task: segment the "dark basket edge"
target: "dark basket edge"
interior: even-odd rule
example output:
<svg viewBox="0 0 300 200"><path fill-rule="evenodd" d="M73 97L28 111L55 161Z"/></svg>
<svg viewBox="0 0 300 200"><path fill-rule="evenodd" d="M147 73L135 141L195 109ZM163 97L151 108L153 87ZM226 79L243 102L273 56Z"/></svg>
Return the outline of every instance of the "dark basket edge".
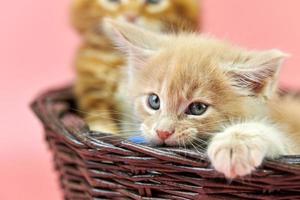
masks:
<svg viewBox="0 0 300 200"><path fill-rule="evenodd" d="M47 90L36 96L38 97L29 104L32 110L42 123L45 129L50 129L55 132L64 133L59 137L66 142L74 146L80 146L81 148L86 147L95 148L94 143L95 145L95 140L90 137L96 132L91 132L88 127L84 127L84 128L80 134L70 131L63 126L61 126L61 122L58 122L60 125L59 129L54 126L47 127L46 123L48 119L48 113L42 108L41 104L51 96L51 99L54 99L54 97L59 96L63 93L69 97L66 99L72 99L67 95L71 95L73 87L70 84L64 87L59 87L52 89ZM296 167L300 175L300 155L286 155L276 159L267 159L263 165L272 166L276 165L279 167L288 168L292 168ZM159 150L164 151L169 154L169 150L164 150L169 148L155 147L157 148L147 147L154 150ZM114 145L118 144L122 142L122 140L115 143L109 144L109 138L105 142L110 145ZM285 95L288 94L288 89L285 88L281 95ZM129 146L144 146L129 142ZM296 92L291 94L297 97L300 97L300 93ZM98 133L96 134L109 135L108 133ZM113 139L116 139L116 136L112 136ZM137 149L133 148L133 151ZM101 145L103 143L100 141Z"/></svg>

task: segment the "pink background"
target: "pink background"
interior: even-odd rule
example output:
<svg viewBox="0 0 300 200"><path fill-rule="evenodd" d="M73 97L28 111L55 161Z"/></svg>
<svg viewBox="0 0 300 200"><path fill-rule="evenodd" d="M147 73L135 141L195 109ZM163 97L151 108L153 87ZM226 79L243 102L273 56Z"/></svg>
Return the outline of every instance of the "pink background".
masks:
<svg viewBox="0 0 300 200"><path fill-rule="evenodd" d="M72 62L74 51L78 43L78 38L69 26L68 13L69 0L44 1L36 0L29 0L25 1L5 1L1 4L0 11L0 106L1 113L0 122L1 131L0 138L0 199L8 199L15 200L24 199L28 200L41 199L48 200L61 199L56 175L53 171L50 154L43 140L43 134L41 125L28 108L29 102L40 92L49 87L60 85L70 81L74 75L72 71ZM293 55L287 62L282 72L282 84L296 88L300 88L300 80L298 79L300 58L300 28L299 24L300 14L299 9L300 1L296 0L285 1L281 0L253 0L249 1L233 0L203 0L204 6L204 30L218 36L251 48L279 48Z"/></svg>

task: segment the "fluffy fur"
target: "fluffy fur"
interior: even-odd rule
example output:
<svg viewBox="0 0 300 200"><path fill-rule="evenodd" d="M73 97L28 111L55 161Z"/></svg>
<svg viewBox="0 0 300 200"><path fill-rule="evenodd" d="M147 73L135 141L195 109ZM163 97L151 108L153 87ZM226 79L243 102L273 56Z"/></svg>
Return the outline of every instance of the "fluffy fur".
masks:
<svg viewBox="0 0 300 200"><path fill-rule="evenodd" d="M250 51L237 47L225 42L204 36L192 34L166 35L152 33L138 28L132 25L119 23L108 19L104 25L115 42L128 56L129 61L126 94L137 116L141 122L140 126L143 134L148 142L155 144L177 145L184 146L188 145L196 148L206 141L201 138L208 136L210 139L208 143L207 154L216 170L222 173L228 178L232 178L249 174L262 163L264 158L269 157L273 158L285 154L300 154L300 138L299 115L300 104L291 98L279 99L276 94L279 70L284 60L287 55L278 50L258 51ZM186 112L190 104L200 102L207 105L207 110L203 114L195 115ZM155 93L160 99L160 108L156 111L149 106L149 97ZM167 132L168 136L160 137L161 132Z"/></svg>
<svg viewBox="0 0 300 200"><path fill-rule="evenodd" d="M78 52L75 62L77 75L77 79L75 83L75 92L78 100L79 108L84 114L91 129L101 131L113 133L119 131L116 122L119 114L118 109L119 104L115 94L118 88L118 84L120 77L121 66L125 64L123 57L113 46L110 41L103 33L101 25L101 21L105 17L113 18L119 21L129 21L139 26L156 31L166 31L168 30L175 31L184 29L197 30L199 22L198 17L199 9L197 0L134 0L73 0L72 11L72 19L73 25L82 36L82 45Z"/></svg>

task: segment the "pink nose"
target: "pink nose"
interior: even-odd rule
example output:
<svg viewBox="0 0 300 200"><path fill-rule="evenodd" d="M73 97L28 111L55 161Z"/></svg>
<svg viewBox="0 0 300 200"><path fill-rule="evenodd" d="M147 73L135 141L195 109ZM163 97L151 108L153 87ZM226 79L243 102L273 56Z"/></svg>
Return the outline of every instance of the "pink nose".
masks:
<svg viewBox="0 0 300 200"><path fill-rule="evenodd" d="M126 17L127 21L133 23L137 20L138 16L135 14L130 13L126 14Z"/></svg>
<svg viewBox="0 0 300 200"><path fill-rule="evenodd" d="M158 136L158 137L164 141L165 140L171 136L174 132L175 131L170 132L168 131L164 131L158 130L156 131Z"/></svg>

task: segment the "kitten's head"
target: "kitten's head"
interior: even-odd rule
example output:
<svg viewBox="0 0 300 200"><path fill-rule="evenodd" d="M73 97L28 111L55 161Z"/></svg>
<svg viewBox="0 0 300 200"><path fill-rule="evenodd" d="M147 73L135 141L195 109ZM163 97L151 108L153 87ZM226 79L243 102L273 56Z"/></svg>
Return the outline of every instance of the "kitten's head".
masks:
<svg viewBox="0 0 300 200"><path fill-rule="evenodd" d="M260 51L247 51L218 40L193 34L166 35L148 32L129 24L122 24L108 19L105 23L106 30L121 50L128 54L129 63L128 70L128 93L137 115L142 122L141 128L146 139L154 144L181 145L187 145L191 142L197 142L199 137L219 131L229 122L244 119L250 116L255 117L261 114L267 99L270 99L275 92L279 68L286 55L278 50Z"/></svg>
<svg viewBox="0 0 300 200"><path fill-rule="evenodd" d="M176 30L185 28L192 30L196 30L198 26L198 0L73 0L72 11L72 21L74 26L82 33L96 28L101 20L105 17L113 18L119 21L125 21L133 23L141 27L156 31L164 31L169 28Z"/></svg>

